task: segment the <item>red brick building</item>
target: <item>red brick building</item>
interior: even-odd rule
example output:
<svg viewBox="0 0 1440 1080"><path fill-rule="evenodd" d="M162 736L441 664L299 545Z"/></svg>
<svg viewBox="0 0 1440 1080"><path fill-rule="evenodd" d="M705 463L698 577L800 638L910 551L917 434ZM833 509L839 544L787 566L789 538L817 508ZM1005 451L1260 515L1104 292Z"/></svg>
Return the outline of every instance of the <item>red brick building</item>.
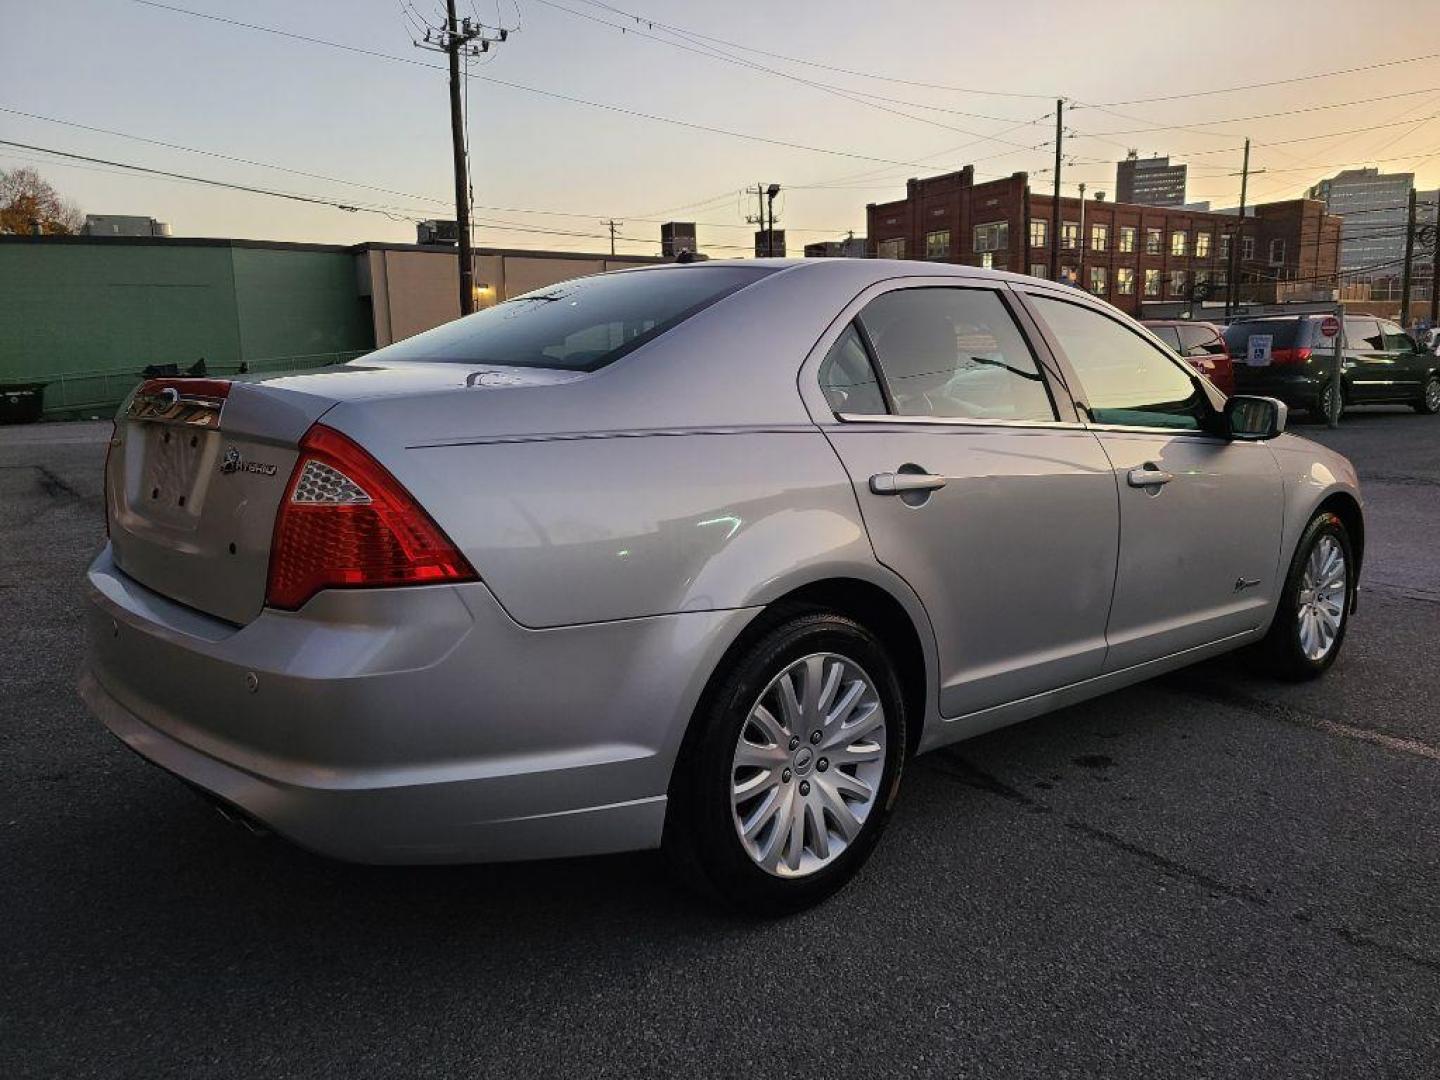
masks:
<svg viewBox="0 0 1440 1080"><path fill-rule="evenodd" d="M1132 314L1141 314L1141 304L1187 301L1193 286L1209 283L1214 298L1224 297L1230 245L1239 231L1240 300L1326 299L1336 284L1341 218L1326 213L1323 202L1302 199L1256 206L1241 226L1237 215L1091 200L1085 204L1082 237L1079 199L1062 197L1059 277L1075 281L1083 263L1083 287ZM916 259L985 266L1044 277L1057 277L1051 267L1052 196L1030 190L1027 173L976 184L972 165L959 172L908 181L905 199L867 206L869 254L874 257Z"/></svg>

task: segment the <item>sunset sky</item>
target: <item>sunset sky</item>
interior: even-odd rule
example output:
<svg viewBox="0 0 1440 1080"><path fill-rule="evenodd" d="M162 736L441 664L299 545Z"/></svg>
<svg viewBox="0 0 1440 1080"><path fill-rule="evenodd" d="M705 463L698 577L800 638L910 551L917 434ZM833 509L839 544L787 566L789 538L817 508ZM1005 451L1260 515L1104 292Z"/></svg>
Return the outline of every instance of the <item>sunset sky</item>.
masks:
<svg viewBox="0 0 1440 1080"><path fill-rule="evenodd" d="M1253 138L1251 202L1296 196L1321 177L1366 164L1416 173L1420 188L1440 187L1440 5L1431 0L1164 3L928 2L618 0L613 6L592 0L462 1L460 12L515 31L473 70L468 103L479 245L602 251L608 217L623 221L621 250L654 254L662 219L699 220L701 247L720 256L748 247L746 185L775 181L786 187L777 205L792 246L865 230L865 203L900 197L906 177L948 171L973 161L981 178L1028 170L1035 188L1050 189L1055 96L1068 98L1065 190L1114 191L1114 163L1129 147L1190 163L1189 198L1235 204L1243 138ZM417 23L440 18L433 0L349 0L345 2L175 0L174 6L398 57L351 52L128 0L81 0L65 5L7 0L0 66L0 139L374 209L356 212L150 176L0 145L0 168L33 165L86 212L152 215L171 224L174 234L325 242L414 241L414 218L454 216L444 57L411 46ZM1163 101L1145 100L1248 85L1404 60L1352 74ZM58 119L153 142L51 122Z"/></svg>

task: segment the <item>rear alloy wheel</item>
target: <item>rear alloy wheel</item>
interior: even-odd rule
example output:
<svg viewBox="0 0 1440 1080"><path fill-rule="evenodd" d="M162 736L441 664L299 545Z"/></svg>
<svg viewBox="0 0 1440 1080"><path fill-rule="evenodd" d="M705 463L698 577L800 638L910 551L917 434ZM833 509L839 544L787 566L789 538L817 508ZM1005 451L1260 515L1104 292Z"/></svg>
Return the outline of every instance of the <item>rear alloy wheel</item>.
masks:
<svg viewBox="0 0 1440 1080"><path fill-rule="evenodd" d="M1432 374L1425 384L1420 399L1413 405L1417 412L1428 415L1440 414L1440 374Z"/></svg>
<svg viewBox="0 0 1440 1080"><path fill-rule="evenodd" d="M877 840L897 790L905 743L904 703L890 659L875 637L851 618L814 611L782 620L739 656L702 703L672 782L665 840L666 852L691 883L734 907L756 914L779 915L817 903L841 887L866 859Z"/></svg>
<svg viewBox="0 0 1440 1080"><path fill-rule="evenodd" d="M1336 391L1335 383L1331 381L1324 385L1317 396L1316 410L1319 418L1323 420L1330 417ZM1340 412L1343 413L1343 400L1340 407Z"/></svg>
<svg viewBox="0 0 1440 1080"><path fill-rule="evenodd" d="M1339 516L1325 511L1314 518L1307 527L1298 547L1270 630L1262 646L1271 673L1294 681L1318 677L1336 660L1344 639L1354 586L1355 567L1349 536Z"/></svg>

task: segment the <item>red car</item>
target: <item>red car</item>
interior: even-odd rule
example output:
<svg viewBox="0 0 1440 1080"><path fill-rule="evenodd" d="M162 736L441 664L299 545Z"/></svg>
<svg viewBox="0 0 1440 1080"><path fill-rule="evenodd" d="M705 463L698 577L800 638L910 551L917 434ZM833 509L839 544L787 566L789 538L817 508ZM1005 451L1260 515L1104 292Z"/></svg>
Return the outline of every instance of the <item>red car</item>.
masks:
<svg viewBox="0 0 1440 1080"><path fill-rule="evenodd" d="M1232 358L1223 336L1223 328L1211 323L1186 320L1144 320L1143 324L1229 397L1234 393L1234 379Z"/></svg>

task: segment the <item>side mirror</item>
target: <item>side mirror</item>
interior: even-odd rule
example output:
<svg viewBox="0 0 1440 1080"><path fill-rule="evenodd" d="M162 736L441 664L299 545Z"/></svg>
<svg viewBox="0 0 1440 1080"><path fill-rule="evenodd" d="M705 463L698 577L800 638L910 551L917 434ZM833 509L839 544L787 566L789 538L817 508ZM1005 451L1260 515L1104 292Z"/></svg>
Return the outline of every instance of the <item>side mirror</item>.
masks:
<svg viewBox="0 0 1440 1080"><path fill-rule="evenodd" d="M1256 441L1274 438L1284 431L1288 416L1288 407L1276 398L1243 395L1228 398L1224 410L1227 436L1233 440Z"/></svg>

